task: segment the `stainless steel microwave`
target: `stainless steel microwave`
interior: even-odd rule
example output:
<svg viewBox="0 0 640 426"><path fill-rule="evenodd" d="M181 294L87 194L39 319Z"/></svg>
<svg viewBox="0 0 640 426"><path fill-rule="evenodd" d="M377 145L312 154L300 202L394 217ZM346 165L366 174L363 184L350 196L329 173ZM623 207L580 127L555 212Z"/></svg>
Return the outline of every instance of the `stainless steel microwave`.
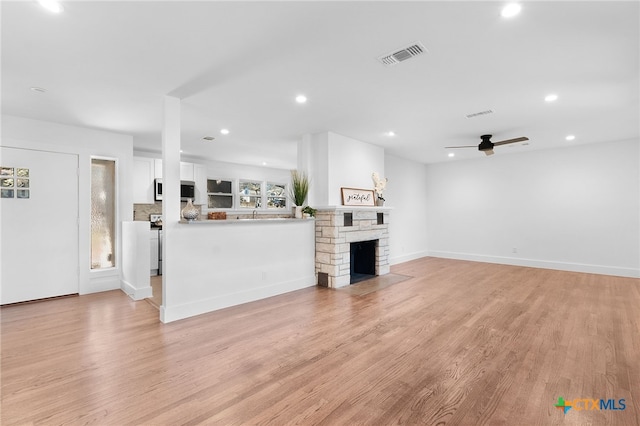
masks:
<svg viewBox="0 0 640 426"><path fill-rule="evenodd" d="M182 201L187 201L189 198L194 199L195 197L195 183L191 181L180 181L180 196ZM159 201L163 199L163 188L162 179L155 179L154 191L155 195L155 200Z"/></svg>

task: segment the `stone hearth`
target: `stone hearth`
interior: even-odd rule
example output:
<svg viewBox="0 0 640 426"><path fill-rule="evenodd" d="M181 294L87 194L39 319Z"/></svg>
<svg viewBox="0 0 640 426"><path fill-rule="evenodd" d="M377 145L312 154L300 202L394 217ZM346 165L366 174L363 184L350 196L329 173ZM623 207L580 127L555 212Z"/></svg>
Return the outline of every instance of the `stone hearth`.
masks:
<svg viewBox="0 0 640 426"><path fill-rule="evenodd" d="M352 242L377 240L376 251L375 275L384 275L389 273L389 236L388 232L390 208L380 207L358 207L336 206L337 207L318 208L316 214L315 228L316 232L316 243L315 266L318 285L334 288L350 285L350 246Z"/></svg>

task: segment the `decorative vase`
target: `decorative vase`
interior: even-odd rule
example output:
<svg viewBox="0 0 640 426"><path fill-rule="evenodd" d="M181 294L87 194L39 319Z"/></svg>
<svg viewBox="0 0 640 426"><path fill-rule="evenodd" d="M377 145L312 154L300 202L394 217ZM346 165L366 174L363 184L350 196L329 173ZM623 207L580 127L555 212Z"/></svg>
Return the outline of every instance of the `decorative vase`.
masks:
<svg viewBox="0 0 640 426"><path fill-rule="evenodd" d="M303 211L302 213L303 207L301 206L295 206L295 218L301 219L303 216Z"/></svg>
<svg viewBox="0 0 640 426"><path fill-rule="evenodd" d="M187 202L187 205L182 209L181 214L184 219L190 221L196 220L199 214L198 208L193 205L192 203L192 199L190 197Z"/></svg>
<svg viewBox="0 0 640 426"><path fill-rule="evenodd" d="M378 198L376 201L376 206L384 206L384 202L385 200Z"/></svg>

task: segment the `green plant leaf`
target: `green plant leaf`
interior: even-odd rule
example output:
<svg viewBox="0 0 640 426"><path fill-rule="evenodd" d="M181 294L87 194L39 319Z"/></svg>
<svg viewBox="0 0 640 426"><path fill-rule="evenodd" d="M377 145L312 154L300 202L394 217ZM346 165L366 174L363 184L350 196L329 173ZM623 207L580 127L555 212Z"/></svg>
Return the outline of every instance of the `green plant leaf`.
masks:
<svg viewBox="0 0 640 426"><path fill-rule="evenodd" d="M293 201L296 206L303 206L306 199L309 191L310 181L306 173L295 170L291 170L291 185L289 193L289 198Z"/></svg>

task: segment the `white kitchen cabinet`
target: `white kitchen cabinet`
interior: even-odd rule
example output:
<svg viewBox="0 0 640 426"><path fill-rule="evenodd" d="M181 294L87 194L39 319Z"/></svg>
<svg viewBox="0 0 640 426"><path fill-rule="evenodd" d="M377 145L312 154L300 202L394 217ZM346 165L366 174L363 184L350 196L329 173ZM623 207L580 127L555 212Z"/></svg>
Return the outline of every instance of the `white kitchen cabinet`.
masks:
<svg viewBox="0 0 640 426"><path fill-rule="evenodd" d="M133 157L133 202L137 204L154 204L154 158L137 157Z"/></svg>
<svg viewBox="0 0 640 426"><path fill-rule="evenodd" d="M154 178L159 179L163 178L162 177L162 159L154 159Z"/></svg>
<svg viewBox="0 0 640 426"><path fill-rule="evenodd" d="M150 275L158 275L159 263L159 241L158 237L159 235L157 229L151 229L150 232Z"/></svg>
<svg viewBox="0 0 640 426"><path fill-rule="evenodd" d="M194 169L196 165L192 163L186 162L180 162L180 180L190 181L194 181L195 179ZM162 159L155 159L154 164L154 178L162 178Z"/></svg>
<svg viewBox="0 0 640 426"><path fill-rule="evenodd" d="M194 163L180 162L180 180L185 181L194 181Z"/></svg>

